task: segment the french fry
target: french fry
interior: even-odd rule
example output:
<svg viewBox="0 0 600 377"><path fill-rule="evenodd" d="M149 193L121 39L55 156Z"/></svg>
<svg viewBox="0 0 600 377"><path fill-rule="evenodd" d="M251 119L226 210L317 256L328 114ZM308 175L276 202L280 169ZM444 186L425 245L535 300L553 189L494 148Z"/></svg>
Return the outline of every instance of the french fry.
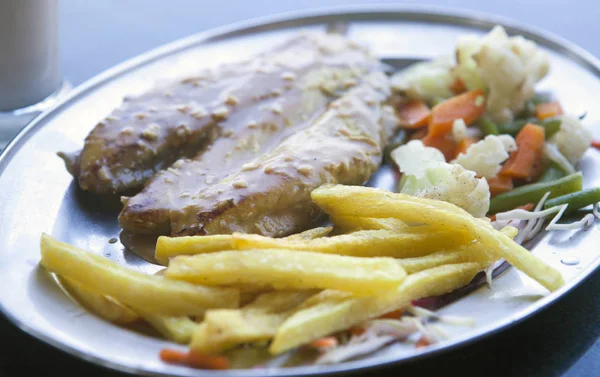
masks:
<svg viewBox="0 0 600 377"><path fill-rule="evenodd" d="M499 259L488 251L488 247L477 241L460 246L454 250L441 251L431 254L419 257L400 259L398 261L406 271L409 274L415 273L427 269L447 264L451 264L471 262L478 263L482 269L486 268ZM517 229L513 227L506 227L500 231L512 239L517 235Z"/></svg>
<svg viewBox="0 0 600 377"><path fill-rule="evenodd" d="M328 290L310 298L291 316L280 326L268 350L273 354L278 354L336 332L353 327L369 319L376 318L391 311L403 308L415 299L443 294L468 284L480 269L480 265L476 263L465 263L461 264L446 265L422 271L408 276L397 289L375 296L358 298L344 292Z"/></svg>
<svg viewBox="0 0 600 377"><path fill-rule="evenodd" d="M359 230L402 230L409 226L399 220L392 218L383 219L346 216L330 216L330 219L333 224L344 232L353 232Z"/></svg>
<svg viewBox="0 0 600 377"><path fill-rule="evenodd" d="M421 222L440 229L454 229L471 233L497 257L504 259L551 291L558 289L565 283L560 273L545 263L508 237L495 230L487 223L473 217L465 211L450 203L400 194L396 194L376 189L356 186L326 185L312 191L312 198L325 212L336 215L387 218L392 216L408 223Z"/></svg>
<svg viewBox="0 0 600 377"><path fill-rule="evenodd" d="M439 250L456 247L467 242L460 232L443 231L433 232L411 233L387 230L365 230L330 237L310 240L295 240L270 238L258 235L240 234L233 234L233 245L236 250L267 249L284 249L316 252L320 253L344 255L359 257L387 257L402 258L426 255Z"/></svg>
<svg viewBox="0 0 600 377"><path fill-rule="evenodd" d="M181 256L171 259L165 275L170 278L206 285L220 285L247 284L253 286L271 286L277 289L293 289L329 288L352 292L357 295L367 295L394 288L400 284L406 275L396 260L389 258L361 258L301 251L274 249L264 249L262 250L228 251L190 256Z"/></svg>
<svg viewBox="0 0 600 377"><path fill-rule="evenodd" d="M241 309L235 310L211 310L206 312L204 322L195 330L190 346L192 350L208 354L217 354L235 347L241 344L270 340L275 334L278 328L298 305L314 294L316 291L280 292L263 293L257 300Z"/></svg>
<svg viewBox="0 0 600 377"><path fill-rule="evenodd" d="M179 255L193 255L234 249L232 242L233 238L232 235L212 235L208 236L198 236L172 237L162 236L158 238L156 246L155 259L162 265L168 265L169 259ZM334 227L319 227L286 237L283 239L298 240L309 240L324 237L332 231Z"/></svg>
<svg viewBox="0 0 600 377"><path fill-rule="evenodd" d="M167 339L182 344L186 344L190 342L194 331L199 324L190 319L188 316L181 316L175 317L137 311L144 320L145 320L156 330Z"/></svg>
<svg viewBox="0 0 600 377"><path fill-rule="evenodd" d="M235 289L197 286L186 282L170 280L164 277L147 275L129 269L103 257L55 240L44 233L41 239L41 265L49 271L73 280L94 291L113 298L125 305L148 312L173 316L194 315L201 315L209 308L236 308L239 304L239 291Z"/></svg>
<svg viewBox="0 0 600 377"><path fill-rule="evenodd" d="M72 295L74 299L84 307L93 313L106 320L121 325L129 324L139 320L139 316L132 310L124 306L112 298L104 296L88 289L79 283L71 279L60 276L57 277L63 287Z"/></svg>

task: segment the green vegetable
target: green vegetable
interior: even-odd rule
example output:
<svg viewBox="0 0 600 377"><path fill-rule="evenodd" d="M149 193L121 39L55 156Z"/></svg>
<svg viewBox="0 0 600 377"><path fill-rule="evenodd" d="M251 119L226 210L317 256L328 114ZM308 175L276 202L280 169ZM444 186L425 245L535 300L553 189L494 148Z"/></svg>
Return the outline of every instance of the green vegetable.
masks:
<svg viewBox="0 0 600 377"><path fill-rule="evenodd" d="M537 182L539 183L542 182L552 182L557 180L565 176L566 174L558 165L553 162L552 162L545 171Z"/></svg>
<svg viewBox="0 0 600 377"><path fill-rule="evenodd" d="M592 188L556 197L550 200L546 201L544 208L549 208L565 204L569 204L565 212L566 213L571 213L579 209L595 203L600 202L600 188Z"/></svg>
<svg viewBox="0 0 600 377"><path fill-rule="evenodd" d="M559 131L562 123L561 119L553 118L549 118L551 119L546 119L538 123L545 128L545 139L547 140L552 137L555 133Z"/></svg>
<svg viewBox="0 0 600 377"><path fill-rule="evenodd" d="M407 132L403 129L399 129L398 131L390 140L384 151L384 158L385 162L389 164L393 163L393 159L391 157L391 152L398 147L406 142L407 138Z"/></svg>
<svg viewBox="0 0 600 377"><path fill-rule="evenodd" d="M498 126L498 130L500 134L510 134L508 135L516 136L523 127L528 123L535 123L538 121L537 118L529 118L527 119L518 119L512 122L509 122Z"/></svg>
<svg viewBox="0 0 600 377"><path fill-rule="evenodd" d="M546 93L540 92L542 93L536 93L531 100L535 106L543 103L548 103L552 101L552 96L550 93Z"/></svg>
<svg viewBox="0 0 600 377"><path fill-rule="evenodd" d="M491 121L488 117L484 116L485 117L482 117L477 121L477 125L484 135L484 136L491 135L499 135L499 131L498 128L495 123Z"/></svg>
<svg viewBox="0 0 600 377"><path fill-rule="evenodd" d="M445 101L446 99L442 97L437 96L428 101L428 105L431 109L432 108L437 105Z"/></svg>
<svg viewBox="0 0 600 377"><path fill-rule="evenodd" d="M551 182L541 182L522 186L505 193L498 195L491 199L489 213L494 213L506 211L528 203L535 203L539 202L546 192L550 192L549 198L553 198L582 190L583 178L581 172L578 172Z"/></svg>
<svg viewBox="0 0 600 377"><path fill-rule="evenodd" d="M535 111L536 104L532 101L534 100L530 100L525 103L524 110L520 113L520 117L528 118L529 117L535 117L536 114Z"/></svg>

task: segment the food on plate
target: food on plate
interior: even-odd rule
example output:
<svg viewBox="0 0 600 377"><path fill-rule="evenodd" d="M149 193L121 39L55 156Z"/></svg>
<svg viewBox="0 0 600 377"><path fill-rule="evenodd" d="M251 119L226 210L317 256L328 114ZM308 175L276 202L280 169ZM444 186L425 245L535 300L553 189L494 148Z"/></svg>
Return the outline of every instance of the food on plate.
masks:
<svg viewBox="0 0 600 377"><path fill-rule="evenodd" d="M373 73L363 78L363 82L332 103L326 111L314 118L311 125L290 136L272 150L247 163L212 185L190 192L183 200L177 192L169 194L178 196L177 203L166 211L169 231L173 235L188 235L225 234L235 232L257 233L269 236L284 236L314 226L320 219L318 208L310 202L310 191L324 183L363 184L377 169L381 161L382 151L391 130L381 123L381 106L390 93L387 79L383 73ZM120 216L120 222L124 229L135 232L141 230L136 226L130 227L133 217L137 218L134 197L127 201ZM181 176L190 172L180 171ZM153 185L151 181L147 189Z"/></svg>
<svg viewBox="0 0 600 377"><path fill-rule="evenodd" d="M377 60L369 56L366 50L338 35L313 34L298 36L248 61L225 65L173 83L159 86L143 94L125 98L123 103L95 127L86 139L82 152L72 154L61 154L71 172L84 190L99 194L125 193L141 189L146 181L159 171L168 168L180 158L195 158L199 163L182 160L175 166L174 174L164 174L150 191L160 194L180 195L187 191L196 189L206 181L223 179L230 172L280 143L282 139L309 125L332 100L360 81L366 72L377 67ZM177 180L177 171L190 171L199 177L170 184L163 182L168 179ZM153 199L151 195L138 204L154 209L147 201Z"/></svg>
<svg viewBox="0 0 600 377"><path fill-rule="evenodd" d="M542 231L547 217L554 216L545 230L583 229L599 217L600 188L583 189L583 175L577 167L590 145L597 145L580 118L565 114L560 101L534 89L549 70L548 56L530 40L508 36L500 26L481 38L460 38L455 57L419 63L386 78L376 58L343 37L303 35L248 62L226 66L170 87L170 97L158 90L128 101L89 135L84 150L69 168L84 189L97 193L120 192L145 186L139 194L124 198L119 223L130 233L157 235L154 259L166 267L154 276L136 272L96 254L59 242L44 234L41 242L42 266L57 276L70 293L89 310L116 324L145 323L169 341L189 345L189 352L165 349L158 356L166 362L208 369L286 364L292 358L318 364L340 362L366 355L399 340L420 349L446 338L435 322L472 326L473 319L443 317L422 307L424 300L445 300L439 295L476 288L485 275L491 288L494 269L506 261L552 293L565 283L561 273L522 246ZM377 171L384 156L396 176L396 192L361 186ZM593 205L593 211L577 222L557 224L562 215ZM193 123L181 139L171 139L184 119ZM129 121L136 124L125 137L119 134ZM145 128L150 123L160 125L156 134ZM327 214L331 224L319 227Z"/></svg>

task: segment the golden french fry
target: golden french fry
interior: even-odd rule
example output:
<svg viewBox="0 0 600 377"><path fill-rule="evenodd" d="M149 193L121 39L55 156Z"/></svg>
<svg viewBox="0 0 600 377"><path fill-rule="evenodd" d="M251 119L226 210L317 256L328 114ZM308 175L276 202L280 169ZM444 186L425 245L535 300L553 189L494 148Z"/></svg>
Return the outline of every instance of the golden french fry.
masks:
<svg viewBox="0 0 600 377"><path fill-rule="evenodd" d="M458 248L445 251L441 251L431 254L419 257L400 259L398 261L409 274L415 273L427 269L447 264L451 264L471 262L479 263L482 269L487 268L498 259L495 255L489 252L488 247L475 240L474 242L459 246ZM512 239L517 235L517 229L513 227L506 227L500 231Z"/></svg>
<svg viewBox="0 0 600 377"><path fill-rule="evenodd" d="M492 228L490 224L475 218L460 208L450 203L401 194L397 194L371 188L354 186L326 185L312 191L312 199L327 213L336 215L387 218L392 216L408 223L414 223L421 222L440 229L449 229L471 233L476 238L498 257L504 259L551 291L558 289L565 283L562 276L558 271L545 263L508 237Z"/></svg>
<svg viewBox="0 0 600 377"><path fill-rule="evenodd" d="M271 238L258 235L234 234L233 245L236 250L265 249L282 249L295 250L362 257L387 257L402 258L426 255L441 250L456 247L469 241L462 237L462 233L448 231L409 233L387 230L366 230L329 237L310 240L295 240Z"/></svg>
<svg viewBox="0 0 600 377"><path fill-rule="evenodd" d="M353 327L369 319L375 318L391 311L403 308L415 299L443 294L468 284L480 269L480 265L476 263L464 263L437 267L409 275L397 289L376 296L366 297L356 297L344 292L328 290L310 298L291 316L280 326L268 350L273 354L278 354L333 333Z"/></svg>
<svg viewBox="0 0 600 377"><path fill-rule="evenodd" d="M236 308L239 304L239 290L227 288L203 287L180 281L171 280L161 276L146 275L129 269L103 257L58 241L43 233L41 240L41 264L49 271L78 282L91 290L113 298L126 305L147 312L176 316L191 315L201 315L209 308Z"/></svg>
<svg viewBox="0 0 600 377"><path fill-rule="evenodd" d="M291 235L283 238L283 239L294 240L306 240L317 239L322 237L326 237L326 236L333 231L333 227L329 226L327 227L319 227L307 230L303 232Z"/></svg>
<svg viewBox="0 0 600 377"><path fill-rule="evenodd" d="M155 259L164 266L168 265L169 259L179 255L193 255L234 249L232 235L211 235L207 236L198 236L172 237L162 236L158 238L156 246ZM283 239L298 240L306 240L324 237L332 231L334 227L319 227L286 237Z"/></svg>
<svg viewBox="0 0 600 377"><path fill-rule="evenodd" d="M246 369L261 365L272 359L272 356L265 347L239 347L229 351L224 355L229 359L230 365L230 369Z"/></svg>
<svg viewBox="0 0 600 377"><path fill-rule="evenodd" d="M182 344L188 344L192 337L194 330L200 325L186 316L181 316L175 317L137 311L144 320L145 320L162 335L167 339Z"/></svg>
<svg viewBox="0 0 600 377"><path fill-rule="evenodd" d="M217 354L242 344L270 340L275 334L278 328L298 305L314 294L314 291L284 292L276 292L266 293L260 296L253 302L242 309L234 310L211 310L206 312L204 321L194 333L190 347L193 350L208 354Z"/></svg>
<svg viewBox="0 0 600 377"><path fill-rule="evenodd" d="M228 251L190 256L179 256L171 260L166 272L166 277L206 285L218 285L247 284L257 286L271 286L277 289L296 289L329 288L352 292L358 295L368 295L391 289L400 284L406 275L396 260L389 258L363 258L281 249L264 249L262 250Z"/></svg>
<svg viewBox="0 0 600 377"><path fill-rule="evenodd" d="M61 284L75 299L79 303L88 310L102 318L113 323L123 325L129 324L139 320L139 316L135 312L119 303L119 302L111 298L95 292L88 289L76 281L62 276L57 276Z"/></svg>
<svg viewBox="0 0 600 377"><path fill-rule="evenodd" d="M359 230L402 230L409 226L399 220L392 218L383 219L346 216L331 216L330 219L335 226L345 232L353 232Z"/></svg>

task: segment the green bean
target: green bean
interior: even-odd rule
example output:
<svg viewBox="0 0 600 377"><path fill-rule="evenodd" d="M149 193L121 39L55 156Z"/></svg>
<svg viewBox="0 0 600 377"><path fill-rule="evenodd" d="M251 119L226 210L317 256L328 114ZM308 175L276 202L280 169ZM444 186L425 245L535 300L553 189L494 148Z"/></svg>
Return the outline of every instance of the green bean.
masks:
<svg viewBox="0 0 600 377"><path fill-rule="evenodd" d="M505 193L495 196L490 202L490 208L489 213L495 213L510 210L522 205L529 203L538 203L546 192L550 192L549 198L557 197L581 190L583 180L581 172L577 172L568 176L564 177L552 182L543 182L525 185Z"/></svg>
<svg viewBox="0 0 600 377"><path fill-rule="evenodd" d="M544 127L545 131L545 136L546 140L547 140L552 137L555 133L559 131L561 126L562 121L560 119L554 118L549 118L551 119L546 119L540 122L543 127Z"/></svg>
<svg viewBox="0 0 600 377"><path fill-rule="evenodd" d="M565 204L569 204L565 212L566 213L571 213L576 211L581 208L585 207L592 204L600 202L600 188L592 188L556 197L547 201L544 206L544 208L549 208Z"/></svg>
<svg viewBox="0 0 600 377"><path fill-rule="evenodd" d="M395 135L389 140L389 142L384 151L384 158L385 162L389 164L393 163L391 156L391 152L398 147L402 145L406 142L407 136L407 132L403 129L399 129Z"/></svg>
<svg viewBox="0 0 600 377"><path fill-rule="evenodd" d="M526 102L523 110L519 115L524 118L533 117L536 115L535 110L536 104L532 101L534 100L530 100Z"/></svg>
<svg viewBox="0 0 600 377"><path fill-rule="evenodd" d="M498 128L495 123L490 120L489 118L484 116L480 118L477 122L478 127L484 135L484 136L491 135L499 135L499 131Z"/></svg>
<svg viewBox="0 0 600 377"><path fill-rule="evenodd" d="M500 125L497 126L500 135L501 134L510 134L508 135L516 136L518 133L529 121L525 119L519 119L512 122L510 122Z"/></svg>
<svg viewBox="0 0 600 377"><path fill-rule="evenodd" d="M539 93L535 93L531 100L535 105L536 105L544 103L548 103L552 101L552 94L548 93L541 92Z"/></svg>
<svg viewBox="0 0 600 377"><path fill-rule="evenodd" d="M538 181L537 180L538 183L543 182L552 182L557 180L565 176L566 174L558 165L553 162L552 162L544 172Z"/></svg>

